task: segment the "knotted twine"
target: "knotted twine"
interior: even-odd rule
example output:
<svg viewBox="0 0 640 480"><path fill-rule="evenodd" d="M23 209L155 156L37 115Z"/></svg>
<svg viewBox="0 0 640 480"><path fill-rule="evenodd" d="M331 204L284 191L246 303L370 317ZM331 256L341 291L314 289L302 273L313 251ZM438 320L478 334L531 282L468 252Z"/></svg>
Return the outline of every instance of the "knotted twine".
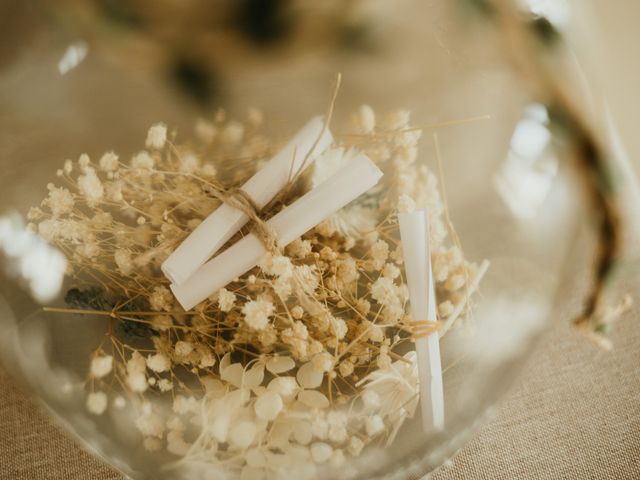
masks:
<svg viewBox="0 0 640 480"><path fill-rule="evenodd" d="M267 251L272 254L279 254L281 250L278 239L278 235L273 227L260 217L261 210L255 202L245 191L240 188L236 188L226 192L222 192L217 196L224 202L230 206L239 210L249 217L253 224L251 231L261 242Z"/></svg>

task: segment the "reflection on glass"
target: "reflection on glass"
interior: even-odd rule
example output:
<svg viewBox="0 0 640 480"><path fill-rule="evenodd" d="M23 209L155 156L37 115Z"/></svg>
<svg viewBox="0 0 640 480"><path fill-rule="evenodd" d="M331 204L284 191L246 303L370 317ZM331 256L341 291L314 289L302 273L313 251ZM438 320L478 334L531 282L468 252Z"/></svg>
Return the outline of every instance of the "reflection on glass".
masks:
<svg viewBox="0 0 640 480"><path fill-rule="evenodd" d="M558 168L557 159L550 150L551 134L548 128L549 117L545 107L539 104L532 104L526 110L522 118L517 124L511 139L509 152L505 161L494 178L495 187L503 200L514 215L519 218L531 218L535 216L550 190L553 179L556 175Z"/></svg>

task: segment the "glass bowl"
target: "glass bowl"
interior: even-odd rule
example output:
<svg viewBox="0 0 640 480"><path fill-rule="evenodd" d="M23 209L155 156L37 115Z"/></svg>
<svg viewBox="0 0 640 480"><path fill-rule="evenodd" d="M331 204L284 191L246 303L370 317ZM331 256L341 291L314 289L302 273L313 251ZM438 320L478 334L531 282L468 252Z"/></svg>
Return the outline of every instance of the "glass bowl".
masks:
<svg viewBox="0 0 640 480"><path fill-rule="evenodd" d="M557 40L556 24L526 9L481 1L417 1L326 2L322 7L300 2L223 2L214 8L206 2L103 1L63 2L54 6L37 3L32 11L19 1L6 5L16 24L6 31L0 66L0 148L3 173L0 197L5 214L0 225L7 269L0 296L4 366L88 449L130 478L286 478L294 472L302 478L410 478L433 470L457 450L509 386L550 320L570 302L572 289L584 272L574 265L591 266L593 209L583 195L583 181L570 159L582 124L575 121L572 99L562 104L544 73L548 62L562 64L566 53L547 53L544 46ZM347 440L332 449L342 453L320 461L311 448L323 438L315 433L311 444L299 442L295 470L281 450L273 450L247 470L240 459L227 468L214 463L216 455L184 458L166 451L164 434L159 451L149 451L135 425L144 406L140 395L132 395L122 409L111 406L99 416L86 409L87 393L94 387L88 373L94 352L118 319L64 312L63 293L79 283L65 278L61 294L42 305L30 295L43 275L55 284L60 258L38 257L27 281L22 258L34 241L24 221L31 206L38 206L65 160L86 153L96 163L104 153L115 149L123 163L143 149L148 127L161 121L176 133L175 143L189 142L205 131L224 109L226 118L250 123L260 110L266 134L285 140L311 117L325 113L332 104L331 127L337 142L366 141L371 129L382 129L386 112L408 110L419 137L417 162L434 171L466 258L482 267L478 283L454 328L448 329L447 315L440 314L440 349L444 385L445 429L423 429L419 410L404 422L392 442L372 441L358 456L351 453ZM533 32L543 46L529 50L519 31ZM154 391L153 401L170 410L172 395ZM355 112L361 133L348 133ZM236 458L245 458L248 449L238 449Z"/></svg>

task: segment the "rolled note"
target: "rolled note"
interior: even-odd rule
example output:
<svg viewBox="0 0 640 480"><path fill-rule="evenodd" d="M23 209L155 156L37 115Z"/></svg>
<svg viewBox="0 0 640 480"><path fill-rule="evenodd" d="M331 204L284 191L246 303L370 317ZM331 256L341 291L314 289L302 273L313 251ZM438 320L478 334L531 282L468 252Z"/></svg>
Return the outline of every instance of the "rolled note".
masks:
<svg viewBox="0 0 640 480"><path fill-rule="evenodd" d="M275 230L280 245L284 247L362 194L375 185L383 174L370 159L361 153L328 179L284 209L267 222ZM189 310L226 285L258 264L266 253L265 245L253 234L249 234L202 266L184 283L171 285L172 292L185 310Z"/></svg>
<svg viewBox="0 0 640 480"><path fill-rule="evenodd" d="M324 124L324 118L319 116L309 121L294 137L288 144L244 184L241 188L253 201L258 208L263 208L298 173L311 164L333 141L333 137ZM249 217L241 211L224 203L203 221L162 264L162 272L176 285L184 282L248 222Z"/></svg>
<svg viewBox="0 0 640 480"><path fill-rule="evenodd" d="M425 210L408 213L402 213L398 215L411 310L414 320L436 320L436 306L435 291L431 267L429 245L428 221ZM420 398L422 419L425 432L444 429L444 404L443 385L438 332L434 332L427 337L416 339L416 345L420 390Z"/></svg>

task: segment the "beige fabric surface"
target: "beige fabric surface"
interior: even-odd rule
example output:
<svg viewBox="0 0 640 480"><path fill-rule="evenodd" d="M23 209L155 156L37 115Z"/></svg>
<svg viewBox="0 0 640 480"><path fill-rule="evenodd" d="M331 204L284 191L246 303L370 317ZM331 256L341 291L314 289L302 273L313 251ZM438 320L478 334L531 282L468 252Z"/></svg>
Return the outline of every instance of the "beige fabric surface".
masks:
<svg viewBox="0 0 640 480"><path fill-rule="evenodd" d="M636 307L616 327L613 337L616 347L612 353L601 353L564 324L555 325L545 337L512 391L497 408L495 416L449 463L430 476L432 480L469 479L640 479L640 331L640 308ZM0 479L23 480L57 479L72 480L121 480L121 476L83 451L44 415L34 405L4 372L0 372Z"/></svg>

